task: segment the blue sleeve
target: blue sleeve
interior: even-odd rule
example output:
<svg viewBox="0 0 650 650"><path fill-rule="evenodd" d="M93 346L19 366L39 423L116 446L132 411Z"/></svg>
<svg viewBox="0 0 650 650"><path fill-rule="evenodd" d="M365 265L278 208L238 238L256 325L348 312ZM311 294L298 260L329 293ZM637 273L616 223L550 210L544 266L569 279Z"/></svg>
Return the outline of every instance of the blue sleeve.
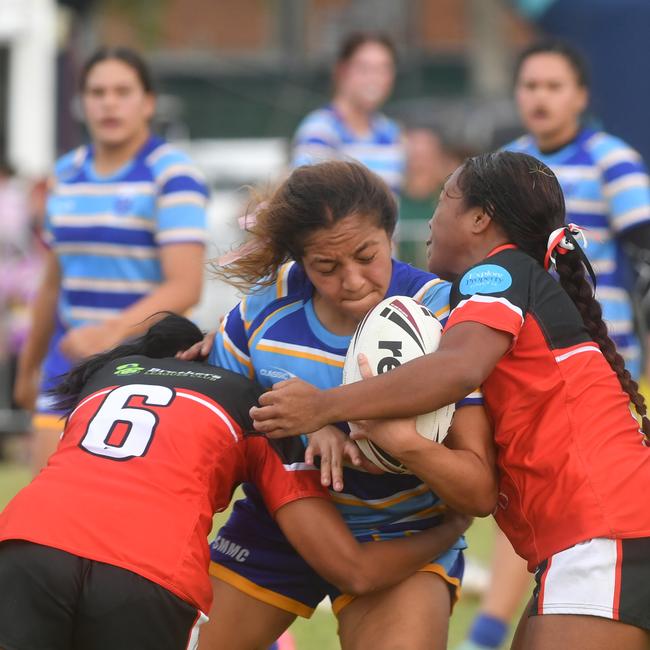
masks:
<svg viewBox="0 0 650 650"><path fill-rule="evenodd" d="M451 285L447 282L437 279L431 281L424 286L422 296L419 300L433 312L444 327L450 311L450 295ZM456 407L483 405L484 399L479 387L468 396L456 403Z"/></svg>
<svg viewBox="0 0 650 650"><path fill-rule="evenodd" d="M308 115L299 126L294 137L291 165L293 168L337 158L340 145L340 138L333 124L325 111L319 110Z"/></svg>
<svg viewBox="0 0 650 650"><path fill-rule="evenodd" d="M431 311L441 323L444 326L449 315L450 309L450 292L451 286L448 282L435 278L426 283L418 292L414 297Z"/></svg>
<svg viewBox="0 0 650 650"><path fill-rule="evenodd" d="M622 141L612 136L604 134L596 138L592 151L601 174L603 196L607 198L609 223L614 232L620 232L650 222L650 180L645 164L638 153Z"/></svg>
<svg viewBox="0 0 650 650"><path fill-rule="evenodd" d="M164 154L158 157L153 165L153 172L157 188L157 219L158 223L157 240L161 245L190 242L204 243L207 235L207 225L206 206L209 192L201 174L184 153L165 145Z"/></svg>
<svg viewBox="0 0 650 650"><path fill-rule="evenodd" d="M221 324L208 360L211 364L222 367L250 378L254 379L254 370L251 362L245 323L242 316L243 306L243 301L230 311Z"/></svg>

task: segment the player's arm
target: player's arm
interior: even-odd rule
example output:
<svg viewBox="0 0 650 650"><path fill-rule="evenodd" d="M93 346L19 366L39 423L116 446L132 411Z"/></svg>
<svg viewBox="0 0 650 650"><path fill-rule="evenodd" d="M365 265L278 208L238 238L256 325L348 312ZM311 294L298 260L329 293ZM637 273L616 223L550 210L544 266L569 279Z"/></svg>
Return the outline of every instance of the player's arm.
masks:
<svg viewBox="0 0 650 650"><path fill-rule="evenodd" d="M344 593L358 596L393 585L410 576L433 558L448 550L467 527L472 519L455 513L450 515L437 527L397 540L363 543L359 543L353 536L335 507L329 500L320 498L305 498L285 504L275 513L276 521L289 541L303 558L324 578L335 585Z"/></svg>
<svg viewBox="0 0 650 650"><path fill-rule="evenodd" d="M48 250L42 280L31 308L31 324L27 340L21 352L18 363L17 375L14 388L14 397L18 405L29 410L33 409L38 389L38 380L40 372L40 366L46 354L53 332L61 279L61 272L57 256L52 250Z"/></svg>
<svg viewBox="0 0 650 650"><path fill-rule="evenodd" d="M300 380L293 379L275 384L272 389L260 397L260 407L252 410L256 429L274 437L298 434L315 430L330 422L401 417L410 417L435 410L445 405L458 402L482 384L512 344L512 334L477 322L465 321L454 326L443 334L437 351L406 363L392 371L358 382L322 391Z"/></svg>
<svg viewBox="0 0 650 650"><path fill-rule="evenodd" d="M295 438L273 441L257 436L248 436L245 441L244 451L247 479L258 487L268 509L293 546L316 571L347 594L358 595L391 585L412 574L433 558L448 549L469 525L470 518L456 513L452 514L437 527L399 540L362 544L355 539L329 498L329 493L320 483L318 469L299 461L299 449L303 445Z"/></svg>
<svg viewBox="0 0 650 650"><path fill-rule="evenodd" d="M427 439L417 433L414 419L390 420L372 420L364 422L363 434L400 461L413 473L426 483L443 501L456 510L474 516L486 516L492 513L496 505L497 495L497 479L492 427L483 406L463 406L456 411L448 434L443 445Z"/></svg>

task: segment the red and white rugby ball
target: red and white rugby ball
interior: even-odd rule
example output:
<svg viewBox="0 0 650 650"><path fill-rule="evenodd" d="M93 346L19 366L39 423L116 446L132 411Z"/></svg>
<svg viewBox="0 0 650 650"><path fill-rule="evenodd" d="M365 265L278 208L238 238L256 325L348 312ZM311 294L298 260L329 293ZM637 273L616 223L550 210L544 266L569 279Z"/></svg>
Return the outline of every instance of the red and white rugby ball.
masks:
<svg viewBox="0 0 650 650"><path fill-rule="evenodd" d="M416 358L435 351L438 347L442 331L441 324L428 308L408 296L393 296L382 301L366 315L357 328L347 351L343 371L343 384L359 381L361 377L357 356L362 352L367 357L373 374L382 374ZM456 407L452 404L416 418L416 429L421 436L437 442L442 442L447 434ZM410 473L399 461L367 439L360 439L356 443L367 458L387 473ZM437 381L438 377L424 380Z"/></svg>

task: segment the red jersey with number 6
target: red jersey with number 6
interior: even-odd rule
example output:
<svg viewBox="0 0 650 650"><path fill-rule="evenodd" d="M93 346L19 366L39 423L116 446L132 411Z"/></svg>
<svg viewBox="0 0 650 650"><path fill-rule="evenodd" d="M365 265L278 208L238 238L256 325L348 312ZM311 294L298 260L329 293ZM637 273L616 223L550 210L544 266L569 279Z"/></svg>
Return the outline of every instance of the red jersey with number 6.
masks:
<svg viewBox="0 0 650 650"><path fill-rule="evenodd" d="M644 496L650 481L650 452L630 411L629 398L597 344L590 338L577 307L558 282L531 257L510 245L495 250L488 258L465 272L453 285L451 299L453 309L446 326L447 330L463 322L477 322L512 335L514 341L482 386L485 402L494 423L500 479L500 496L495 516L517 552L527 559L531 570L546 558L577 543L594 537L629 538L650 536L650 512Z"/></svg>
<svg viewBox="0 0 650 650"><path fill-rule="evenodd" d="M138 355L109 362L91 378L67 423L56 453L37 477L13 499L0 516L0 541L11 539L26 540L127 569L161 585L206 613L210 607L212 595L207 569L209 561L208 537L214 512L227 508L235 486L244 481L256 483L271 513L290 501L306 497L327 497L315 468L295 461L303 450L298 438L273 443L260 436L243 434L253 430L248 411L256 402L261 389L243 376L217 367L172 359L156 360Z"/></svg>

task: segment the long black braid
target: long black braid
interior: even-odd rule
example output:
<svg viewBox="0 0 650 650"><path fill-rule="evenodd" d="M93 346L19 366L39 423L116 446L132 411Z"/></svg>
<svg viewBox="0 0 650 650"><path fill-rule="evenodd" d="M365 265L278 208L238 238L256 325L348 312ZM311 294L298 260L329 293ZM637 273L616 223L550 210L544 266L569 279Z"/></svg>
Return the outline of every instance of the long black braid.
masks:
<svg viewBox="0 0 650 650"><path fill-rule="evenodd" d="M637 383L626 368L624 359L617 351L614 343L608 334L607 326L602 317L602 309L600 303L595 299L593 288L586 278L585 268L579 255L572 250L556 257L556 267L562 286L569 295L578 309L581 315L586 328L591 337L599 346L604 356L616 374L623 389L628 395L641 419L642 430L647 440L650 436L650 422L647 417L647 408L644 398L639 391Z"/></svg>

